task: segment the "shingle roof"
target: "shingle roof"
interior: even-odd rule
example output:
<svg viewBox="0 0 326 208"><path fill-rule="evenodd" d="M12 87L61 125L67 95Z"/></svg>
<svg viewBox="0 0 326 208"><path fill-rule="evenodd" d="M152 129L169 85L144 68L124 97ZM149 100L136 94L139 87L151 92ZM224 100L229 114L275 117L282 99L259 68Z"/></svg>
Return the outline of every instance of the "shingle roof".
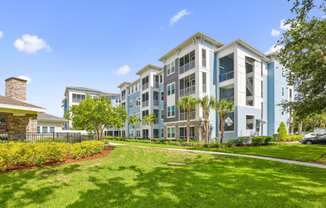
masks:
<svg viewBox="0 0 326 208"><path fill-rule="evenodd" d="M68 86L67 88L66 86L66 91L69 90L81 91L86 92L98 94L101 94L109 96L119 96L119 94L117 93L109 93L93 89L85 87L72 86Z"/></svg>
<svg viewBox="0 0 326 208"><path fill-rule="evenodd" d="M52 115L45 113L41 113L39 114L38 115L37 120L44 121L51 121L62 122L67 121L63 118L62 118Z"/></svg>
<svg viewBox="0 0 326 208"><path fill-rule="evenodd" d="M45 108L43 108L35 105L30 104L26 102L21 101L16 99L4 96L1 96L0 94L0 104L11 105L19 107L25 107L32 108L36 108L41 110Z"/></svg>

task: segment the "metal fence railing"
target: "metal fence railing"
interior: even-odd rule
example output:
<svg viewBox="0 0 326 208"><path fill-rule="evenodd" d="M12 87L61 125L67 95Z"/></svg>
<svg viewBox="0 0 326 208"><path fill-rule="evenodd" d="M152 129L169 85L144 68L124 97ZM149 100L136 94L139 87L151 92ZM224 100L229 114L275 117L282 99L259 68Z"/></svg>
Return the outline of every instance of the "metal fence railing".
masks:
<svg viewBox="0 0 326 208"><path fill-rule="evenodd" d="M77 143L88 140L95 140L96 136L92 134L85 135L80 133L55 132L51 133L45 133L31 132L27 132L25 133L18 133L14 134L8 133L1 133L0 136L0 140L7 141L14 141L35 142L48 142L52 141L59 142L73 143Z"/></svg>

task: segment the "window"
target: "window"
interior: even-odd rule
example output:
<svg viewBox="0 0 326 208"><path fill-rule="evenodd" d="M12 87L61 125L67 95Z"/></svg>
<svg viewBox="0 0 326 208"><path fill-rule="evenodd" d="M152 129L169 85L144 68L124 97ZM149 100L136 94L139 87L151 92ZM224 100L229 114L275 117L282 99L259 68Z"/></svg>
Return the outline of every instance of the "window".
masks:
<svg viewBox="0 0 326 208"><path fill-rule="evenodd" d="M164 101L164 92L161 92L161 100Z"/></svg>
<svg viewBox="0 0 326 208"><path fill-rule="evenodd" d="M289 97L291 101L292 98L292 89L289 89Z"/></svg>
<svg viewBox="0 0 326 208"><path fill-rule="evenodd" d="M42 129L42 133L48 133L48 127L47 126L43 126Z"/></svg>
<svg viewBox="0 0 326 208"><path fill-rule="evenodd" d="M185 96L193 94L195 94L196 88L196 84L195 73L192 74L187 76L181 79L180 78L179 84L180 82L180 97Z"/></svg>
<svg viewBox="0 0 326 208"><path fill-rule="evenodd" d="M153 114L154 114L156 119L155 123L158 123L159 117L159 110L155 109L154 111L153 109Z"/></svg>
<svg viewBox="0 0 326 208"><path fill-rule="evenodd" d="M246 118L246 129L248 130L252 130L254 127L254 116L250 115L247 115Z"/></svg>
<svg viewBox="0 0 326 208"><path fill-rule="evenodd" d="M176 110L175 106L168 106L167 109L168 112L167 117L174 117L175 116L175 112Z"/></svg>
<svg viewBox="0 0 326 208"><path fill-rule="evenodd" d="M50 133L54 133L55 131L55 127L50 127Z"/></svg>
<svg viewBox="0 0 326 208"><path fill-rule="evenodd" d="M161 73L159 76L159 82L162 83L163 83L163 77Z"/></svg>
<svg viewBox="0 0 326 208"><path fill-rule="evenodd" d="M179 72L182 73L191 69L195 67L195 50L192 51L184 56L180 58L179 68Z"/></svg>
<svg viewBox="0 0 326 208"><path fill-rule="evenodd" d="M37 133L40 133L40 126L37 126Z"/></svg>
<svg viewBox="0 0 326 208"><path fill-rule="evenodd" d="M175 61L172 61L172 62L166 65L167 76L173 74L175 71Z"/></svg>
<svg viewBox="0 0 326 208"><path fill-rule="evenodd" d="M161 110L161 119L164 119L164 110Z"/></svg>
<svg viewBox="0 0 326 208"><path fill-rule="evenodd" d="M207 85L206 80L206 72L202 72L202 89L203 93L206 93L206 83Z"/></svg>
<svg viewBox="0 0 326 208"><path fill-rule="evenodd" d="M202 67L205 67L206 69L206 50L204 49L202 49Z"/></svg>
<svg viewBox="0 0 326 208"><path fill-rule="evenodd" d="M264 88L263 81L261 81L261 96L263 99L264 95Z"/></svg>
<svg viewBox="0 0 326 208"><path fill-rule="evenodd" d="M219 59L219 81L221 82L226 80L233 79L234 75L234 54L232 53Z"/></svg>
<svg viewBox="0 0 326 208"><path fill-rule="evenodd" d="M283 86L281 90L282 96L284 96L284 88Z"/></svg>
<svg viewBox="0 0 326 208"><path fill-rule="evenodd" d="M175 138L175 127L168 127L167 130L167 135L168 133L167 137L170 138Z"/></svg>
<svg viewBox="0 0 326 208"><path fill-rule="evenodd" d="M72 101L76 103L78 103L85 99L85 95L81 94L72 94Z"/></svg>
<svg viewBox="0 0 326 208"><path fill-rule="evenodd" d="M173 95L175 92L175 83L174 82L167 85L167 94L169 95Z"/></svg>

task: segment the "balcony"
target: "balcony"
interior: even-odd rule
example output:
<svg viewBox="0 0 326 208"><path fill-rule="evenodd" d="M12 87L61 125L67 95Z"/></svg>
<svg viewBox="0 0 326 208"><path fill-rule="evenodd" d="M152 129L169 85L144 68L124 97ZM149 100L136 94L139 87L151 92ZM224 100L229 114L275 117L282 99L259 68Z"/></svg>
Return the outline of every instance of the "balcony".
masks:
<svg viewBox="0 0 326 208"><path fill-rule="evenodd" d="M142 101L142 107L148 107L149 105L149 101L148 100L146 101Z"/></svg>
<svg viewBox="0 0 326 208"><path fill-rule="evenodd" d="M185 72L195 67L195 61L193 60L188 63L183 65L184 66L179 66L179 72L180 74Z"/></svg>
<svg viewBox="0 0 326 208"><path fill-rule="evenodd" d="M196 88L195 90L195 85L182 89L180 89L180 97L185 96L186 96L190 95L195 94Z"/></svg>
<svg viewBox="0 0 326 208"><path fill-rule="evenodd" d="M159 100L153 100L153 105L155 106L159 106Z"/></svg>
<svg viewBox="0 0 326 208"><path fill-rule="evenodd" d="M185 112L180 112L179 115L179 120L187 120L187 113ZM191 111L190 114L190 118L188 119L195 119L196 117L196 111Z"/></svg>
<svg viewBox="0 0 326 208"><path fill-rule="evenodd" d="M235 78L234 77L234 72L232 71L228 71L230 72L221 73L219 77L220 82L225 81L231 79Z"/></svg>
<svg viewBox="0 0 326 208"><path fill-rule="evenodd" d="M159 82L154 82L154 88L159 88Z"/></svg>
<svg viewBox="0 0 326 208"><path fill-rule="evenodd" d="M143 84L142 85L142 90L144 90L148 89L149 85L149 83L145 83Z"/></svg>

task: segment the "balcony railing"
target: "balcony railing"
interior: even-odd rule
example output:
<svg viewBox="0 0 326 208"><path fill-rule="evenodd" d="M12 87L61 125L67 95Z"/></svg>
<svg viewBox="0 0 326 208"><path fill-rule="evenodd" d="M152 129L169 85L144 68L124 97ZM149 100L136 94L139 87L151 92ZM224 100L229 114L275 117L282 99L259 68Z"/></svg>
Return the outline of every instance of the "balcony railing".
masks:
<svg viewBox="0 0 326 208"><path fill-rule="evenodd" d="M185 96L186 96L190 95L195 94L196 88L195 90L195 85L182 89L180 89L180 97Z"/></svg>
<svg viewBox="0 0 326 208"><path fill-rule="evenodd" d="M206 84L203 84L202 89L204 93L207 92L207 88Z"/></svg>
<svg viewBox="0 0 326 208"><path fill-rule="evenodd" d="M142 101L142 107L147 107L149 105L149 101L148 100L146 101Z"/></svg>
<svg viewBox="0 0 326 208"><path fill-rule="evenodd" d="M179 120L187 120L187 112L180 112L179 115ZM196 115L196 111L191 111L190 114L190 118L188 119L195 119Z"/></svg>
<svg viewBox="0 0 326 208"><path fill-rule="evenodd" d="M153 104L154 106L158 106L159 104L159 100L153 100Z"/></svg>
<svg viewBox="0 0 326 208"><path fill-rule="evenodd" d="M193 60L188 63L183 65L184 66L179 66L179 72L180 74L185 72L195 67L195 61Z"/></svg>
<svg viewBox="0 0 326 208"><path fill-rule="evenodd" d="M233 71L229 71L231 72L221 73L219 78L220 82L231 79L235 78L234 77L234 72Z"/></svg>
<svg viewBox="0 0 326 208"><path fill-rule="evenodd" d="M149 83L145 83L143 84L142 85L142 90L144 90L148 89L149 85Z"/></svg>
<svg viewBox="0 0 326 208"><path fill-rule="evenodd" d="M154 82L154 88L159 88L159 82Z"/></svg>

